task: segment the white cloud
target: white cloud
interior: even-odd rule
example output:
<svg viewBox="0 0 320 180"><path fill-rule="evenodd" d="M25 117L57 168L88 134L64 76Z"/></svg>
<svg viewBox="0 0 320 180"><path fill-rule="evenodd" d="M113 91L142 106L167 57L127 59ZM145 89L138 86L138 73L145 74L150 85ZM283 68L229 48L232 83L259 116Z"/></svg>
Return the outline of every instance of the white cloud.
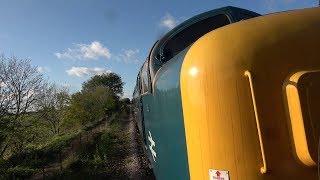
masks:
<svg viewBox="0 0 320 180"><path fill-rule="evenodd" d="M101 68L95 67L96 68L80 67L72 67L72 68L66 71L68 75L73 76L75 76L80 77L85 76L100 75L105 73L109 73L112 71L108 70L103 69L105 68Z"/></svg>
<svg viewBox="0 0 320 180"><path fill-rule="evenodd" d="M50 69L48 67L44 67L40 66L37 68L38 72L42 73L46 72L50 72Z"/></svg>
<svg viewBox="0 0 320 180"><path fill-rule="evenodd" d="M69 48L64 51L65 52L59 53L61 52L54 53L55 56L60 59L64 59L83 60L95 60L99 58L110 59L112 55L109 49L103 45L103 44L98 41L94 41L90 44L78 44L74 45L77 47L73 48Z"/></svg>
<svg viewBox="0 0 320 180"><path fill-rule="evenodd" d="M138 59L139 51L140 53L139 49L133 49L135 50L130 49L128 50L124 50L116 56L116 59L120 61L122 61L128 64L132 63L135 64L139 63L140 61Z"/></svg>
<svg viewBox="0 0 320 180"><path fill-rule="evenodd" d="M174 28L178 23L178 19L177 21L173 16L168 13L161 19L160 24L160 26L163 27L170 29Z"/></svg>

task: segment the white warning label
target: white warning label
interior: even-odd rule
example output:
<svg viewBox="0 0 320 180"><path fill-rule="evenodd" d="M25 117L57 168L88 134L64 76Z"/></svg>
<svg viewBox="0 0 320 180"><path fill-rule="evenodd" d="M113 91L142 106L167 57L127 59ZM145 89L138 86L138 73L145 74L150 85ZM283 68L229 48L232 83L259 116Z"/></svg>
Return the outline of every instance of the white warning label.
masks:
<svg viewBox="0 0 320 180"><path fill-rule="evenodd" d="M209 169L209 174L210 180L229 180L229 172L227 171L219 170Z"/></svg>

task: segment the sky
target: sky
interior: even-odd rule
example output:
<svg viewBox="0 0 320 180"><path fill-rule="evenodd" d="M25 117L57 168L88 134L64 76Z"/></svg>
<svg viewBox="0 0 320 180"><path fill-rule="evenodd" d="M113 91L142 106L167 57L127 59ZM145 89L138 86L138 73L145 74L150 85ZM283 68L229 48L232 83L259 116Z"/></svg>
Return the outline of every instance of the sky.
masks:
<svg viewBox="0 0 320 180"><path fill-rule="evenodd" d="M45 78L49 81L68 88L72 93L80 90L83 82L95 75L110 72L114 72L120 75L125 83L124 88L124 97L131 98L138 72L149 53L150 49L156 40L178 24L191 17L200 13L225 6L235 6L263 14L302 8L315 7L319 5L319 1L311 0L223 0L138 0L18 0L0 0L0 53L8 57L13 55L21 59L30 59L32 64L38 67L38 71L44 74Z"/></svg>

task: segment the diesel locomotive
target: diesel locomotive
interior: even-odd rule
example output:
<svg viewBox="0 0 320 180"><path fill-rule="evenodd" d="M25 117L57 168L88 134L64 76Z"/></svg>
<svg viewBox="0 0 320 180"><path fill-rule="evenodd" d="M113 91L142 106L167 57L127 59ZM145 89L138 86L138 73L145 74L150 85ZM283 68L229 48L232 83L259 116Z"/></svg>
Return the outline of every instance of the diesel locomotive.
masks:
<svg viewBox="0 0 320 180"><path fill-rule="evenodd" d="M234 7L225 7L203 13L187 20L173 29L156 42L138 74L133 96L134 109L139 131L156 178L167 180L187 179L200 180L204 179L261 180L290 179L318 179L320 119L320 8L311 8L275 13L262 16L254 12Z"/></svg>

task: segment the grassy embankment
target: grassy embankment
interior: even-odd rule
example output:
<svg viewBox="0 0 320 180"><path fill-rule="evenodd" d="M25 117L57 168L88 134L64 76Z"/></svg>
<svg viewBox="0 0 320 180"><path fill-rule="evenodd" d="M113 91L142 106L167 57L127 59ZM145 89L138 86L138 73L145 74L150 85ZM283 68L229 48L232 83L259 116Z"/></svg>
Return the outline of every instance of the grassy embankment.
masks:
<svg viewBox="0 0 320 180"><path fill-rule="evenodd" d="M16 153L8 158L0 161L0 179L20 179L31 178L40 179L44 178L55 179L68 179L73 178L81 179L96 178L104 176L112 171L112 173L116 172L116 167L107 167L111 161L120 157L125 157L127 153L126 140L126 135L122 131L124 123L118 120L128 117L128 111L124 111L120 113L115 113L107 120L101 119L88 124L80 129L61 134L51 137L44 137L40 138L42 143L36 144L32 143L22 152ZM39 124L39 129L44 128ZM43 136L47 133L43 132Z"/></svg>
<svg viewBox="0 0 320 180"><path fill-rule="evenodd" d="M118 175L123 173L119 164L118 165L119 159L124 159L128 155L127 136L126 132L123 132L125 123L121 119L128 118L128 114L126 112L122 112L120 115L116 115L111 118L110 124L107 125L107 127L102 127L101 131L96 132L92 141L82 146L75 154L68 157L63 161L63 165L65 168L61 171L54 174L50 179L90 179L111 178Z"/></svg>

